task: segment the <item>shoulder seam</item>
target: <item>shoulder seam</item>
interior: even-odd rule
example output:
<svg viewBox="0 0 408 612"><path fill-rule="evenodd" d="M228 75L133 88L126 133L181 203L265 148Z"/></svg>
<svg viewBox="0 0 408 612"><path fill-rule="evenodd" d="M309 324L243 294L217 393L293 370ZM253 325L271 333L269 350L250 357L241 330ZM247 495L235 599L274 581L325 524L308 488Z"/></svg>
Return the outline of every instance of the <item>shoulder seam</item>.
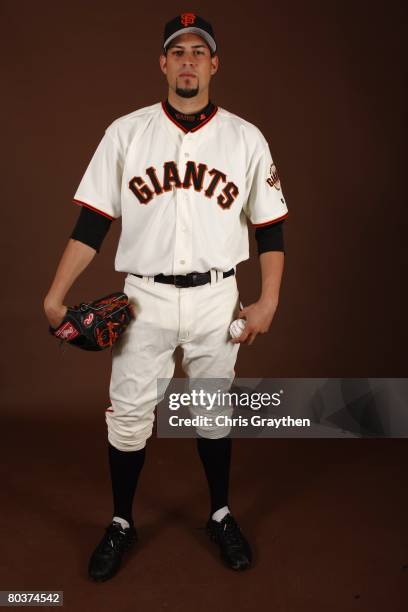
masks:
<svg viewBox="0 0 408 612"><path fill-rule="evenodd" d="M160 109L160 103L154 103L156 104L141 108L124 115L118 117L112 121L110 125L135 118L139 116L142 116L146 114L152 114L157 113Z"/></svg>

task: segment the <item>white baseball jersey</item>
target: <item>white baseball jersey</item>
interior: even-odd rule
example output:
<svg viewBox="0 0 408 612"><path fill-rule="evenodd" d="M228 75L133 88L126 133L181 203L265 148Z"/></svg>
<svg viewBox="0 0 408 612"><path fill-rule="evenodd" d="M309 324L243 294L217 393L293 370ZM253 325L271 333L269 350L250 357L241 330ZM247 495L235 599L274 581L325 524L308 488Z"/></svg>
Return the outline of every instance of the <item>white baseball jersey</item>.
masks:
<svg viewBox="0 0 408 612"><path fill-rule="evenodd" d="M112 219L122 218L122 229L115 259L116 271L150 276L162 273L166 275L208 271L212 268L227 271L249 257L249 248L247 219L255 226L263 226L287 217L287 208L267 141L256 126L220 107L215 107L214 112L201 124L187 133L167 113L164 104L160 102L118 118L107 127L74 196L74 202L90 207Z"/></svg>

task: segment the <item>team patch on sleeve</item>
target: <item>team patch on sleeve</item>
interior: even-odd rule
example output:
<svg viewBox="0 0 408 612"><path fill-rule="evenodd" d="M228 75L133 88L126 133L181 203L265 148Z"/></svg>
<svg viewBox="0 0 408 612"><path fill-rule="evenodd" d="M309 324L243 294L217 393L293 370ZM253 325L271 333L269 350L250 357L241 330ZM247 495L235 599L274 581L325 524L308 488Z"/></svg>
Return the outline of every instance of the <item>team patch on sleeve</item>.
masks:
<svg viewBox="0 0 408 612"><path fill-rule="evenodd" d="M276 165L273 162L270 166L270 174L266 181L270 186L270 187L274 187L278 190L282 189L281 188L280 181L277 171Z"/></svg>

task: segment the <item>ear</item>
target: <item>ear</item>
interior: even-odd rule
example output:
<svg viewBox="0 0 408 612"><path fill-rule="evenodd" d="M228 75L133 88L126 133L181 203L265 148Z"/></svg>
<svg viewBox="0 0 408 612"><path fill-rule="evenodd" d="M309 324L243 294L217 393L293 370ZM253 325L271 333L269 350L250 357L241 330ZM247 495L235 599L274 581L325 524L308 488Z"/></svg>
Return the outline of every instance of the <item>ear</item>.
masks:
<svg viewBox="0 0 408 612"><path fill-rule="evenodd" d="M167 57L163 54L161 54L159 58L159 62L161 70L164 74L167 74Z"/></svg>
<svg viewBox="0 0 408 612"><path fill-rule="evenodd" d="M216 55L211 58L211 75L215 75L218 70L219 66L219 59L218 55Z"/></svg>

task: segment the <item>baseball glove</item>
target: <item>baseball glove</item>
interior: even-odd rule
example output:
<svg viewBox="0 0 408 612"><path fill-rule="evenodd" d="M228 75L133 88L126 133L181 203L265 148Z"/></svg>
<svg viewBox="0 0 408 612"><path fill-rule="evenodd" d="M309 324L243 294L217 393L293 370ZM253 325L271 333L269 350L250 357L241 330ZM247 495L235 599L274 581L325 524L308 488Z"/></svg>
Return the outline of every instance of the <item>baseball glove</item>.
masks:
<svg viewBox="0 0 408 612"><path fill-rule="evenodd" d="M97 351L112 347L129 324L134 314L127 295L121 292L116 292L89 303L83 303L72 307L68 306L63 320L57 328L49 327L49 333L61 340L61 344L65 342L84 350Z"/></svg>

